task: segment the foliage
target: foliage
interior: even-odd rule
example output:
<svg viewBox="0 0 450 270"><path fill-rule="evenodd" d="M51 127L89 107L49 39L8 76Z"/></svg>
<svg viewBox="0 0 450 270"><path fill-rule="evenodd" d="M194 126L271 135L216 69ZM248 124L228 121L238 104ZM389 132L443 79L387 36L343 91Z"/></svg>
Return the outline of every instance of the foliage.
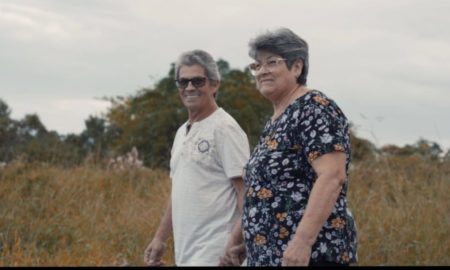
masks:
<svg viewBox="0 0 450 270"><path fill-rule="evenodd" d="M4 161L3 162L12 160L16 153L15 149L16 141L15 122L10 118L11 110L6 102L0 99L0 162Z"/></svg>
<svg viewBox="0 0 450 270"><path fill-rule="evenodd" d="M378 151L373 143L365 139L357 137L353 129L355 127L352 125L350 125L350 138L351 142L352 160L356 161L370 159L374 158Z"/></svg>
<svg viewBox="0 0 450 270"><path fill-rule="evenodd" d="M392 145L387 145L382 147L381 150L382 153L388 155L409 156L416 155L433 160L438 160L443 151L439 145L435 142L429 141L424 139L420 139L412 145L407 144L403 147Z"/></svg>
<svg viewBox="0 0 450 270"><path fill-rule="evenodd" d="M256 145L261 132L272 111L272 107L268 101L259 93L255 87L254 82L248 70L243 71L235 70L231 70L225 72L223 78L221 86L219 90L218 104L233 116L247 134L251 148Z"/></svg>
<svg viewBox="0 0 450 270"><path fill-rule="evenodd" d="M77 146L66 143L62 137L56 131L48 131L42 123L37 114L26 114L22 120L16 120L10 119L6 104L0 100L0 129L0 162L9 162L15 159L20 159L29 162L39 161L50 162L56 164L74 165L79 163L83 158L78 152Z"/></svg>
<svg viewBox="0 0 450 270"><path fill-rule="evenodd" d="M122 154L128 151L135 146L143 156L144 163L150 167L168 166L171 144L177 129L187 118L186 112L183 108L174 80L174 67L173 65L167 77L159 81L154 88L145 88L139 91L135 96L111 98L112 106L106 117L111 124L117 131L117 137L112 143L112 149Z"/></svg>

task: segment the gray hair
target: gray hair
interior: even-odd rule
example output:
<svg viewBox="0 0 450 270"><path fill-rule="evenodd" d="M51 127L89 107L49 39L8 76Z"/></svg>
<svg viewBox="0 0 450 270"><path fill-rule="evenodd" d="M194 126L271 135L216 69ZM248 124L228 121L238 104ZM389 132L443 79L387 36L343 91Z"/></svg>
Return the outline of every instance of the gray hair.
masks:
<svg viewBox="0 0 450 270"><path fill-rule="evenodd" d="M218 67L212 56L208 53L202 50L191 50L193 51L188 51L181 54L178 59L175 66L175 71L176 79L180 78L179 77L179 71L182 66L188 66L199 65L205 69L206 74L207 78L211 81L217 82L221 79Z"/></svg>
<svg viewBox="0 0 450 270"><path fill-rule="evenodd" d="M262 34L249 41L249 56L256 60L257 52L263 50L279 55L286 60L286 64L289 70L290 70L293 64L297 60L302 60L303 64L302 72L297 79L297 83L301 85L306 85L307 78L309 67L309 60L308 45L306 41L301 38L289 29L287 28L280 28L272 32L268 31L264 34Z"/></svg>

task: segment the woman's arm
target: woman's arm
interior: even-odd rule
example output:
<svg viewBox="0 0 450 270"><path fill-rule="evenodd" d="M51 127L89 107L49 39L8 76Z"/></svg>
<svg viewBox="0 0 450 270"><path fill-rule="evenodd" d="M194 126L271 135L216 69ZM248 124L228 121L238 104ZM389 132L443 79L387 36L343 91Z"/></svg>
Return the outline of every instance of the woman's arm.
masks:
<svg viewBox="0 0 450 270"><path fill-rule="evenodd" d="M312 246L315 242L318 235L324 224L330 215L344 183L346 179L346 154L342 152L333 152L322 155L311 163L317 175L317 178L311 192L304 215L297 228L294 238L289 242L288 246L283 255L282 266L292 266L297 265L308 266L310 258Z"/></svg>

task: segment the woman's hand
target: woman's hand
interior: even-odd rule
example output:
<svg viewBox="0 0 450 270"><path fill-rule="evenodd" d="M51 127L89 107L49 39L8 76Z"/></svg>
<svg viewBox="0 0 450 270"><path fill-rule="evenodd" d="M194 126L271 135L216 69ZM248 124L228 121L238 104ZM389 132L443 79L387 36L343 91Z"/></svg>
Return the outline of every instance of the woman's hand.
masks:
<svg viewBox="0 0 450 270"><path fill-rule="evenodd" d="M303 245L297 242L291 241L288 245L287 249L283 252L282 266L308 266L311 254L311 247L308 245Z"/></svg>

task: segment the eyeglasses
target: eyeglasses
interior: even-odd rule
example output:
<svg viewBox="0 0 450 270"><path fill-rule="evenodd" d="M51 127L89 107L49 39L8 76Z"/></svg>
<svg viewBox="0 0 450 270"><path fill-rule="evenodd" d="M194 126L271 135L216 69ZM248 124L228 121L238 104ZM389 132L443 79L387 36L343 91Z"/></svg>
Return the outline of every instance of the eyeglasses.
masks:
<svg viewBox="0 0 450 270"><path fill-rule="evenodd" d="M190 81L195 88L199 88L203 87L206 83L207 78L205 77L194 77L189 79L185 78L181 78L175 81L178 88L183 90L187 88L189 84Z"/></svg>
<svg viewBox="0 0 450 270"><path fill-rule="evenodd" d="M285 61L287 60L283 58L270 58L270 59L265 62L266 63L257 62L251 63L249 66L250 71L253 76L254 76L260 71L263 66L265 67L270 71L272 71L280 62Z"/></svg>

